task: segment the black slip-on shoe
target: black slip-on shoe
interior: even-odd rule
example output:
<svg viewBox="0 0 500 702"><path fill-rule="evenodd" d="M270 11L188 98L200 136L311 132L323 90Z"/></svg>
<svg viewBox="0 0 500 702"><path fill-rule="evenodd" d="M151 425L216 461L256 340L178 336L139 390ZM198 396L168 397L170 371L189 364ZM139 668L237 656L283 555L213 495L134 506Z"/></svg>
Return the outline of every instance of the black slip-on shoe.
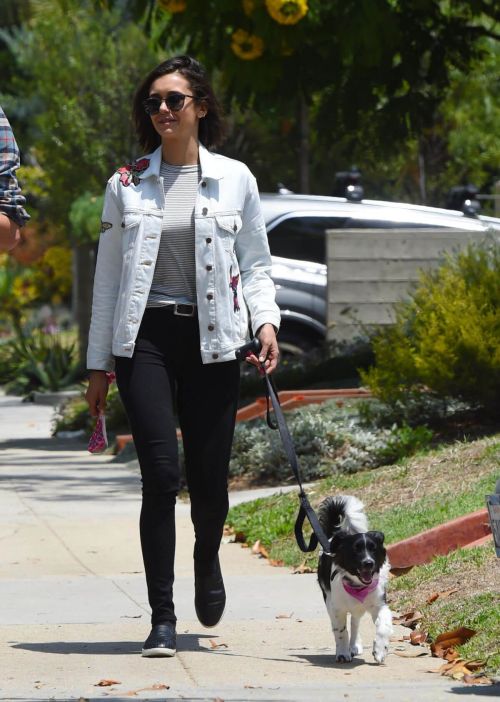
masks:
<svg viewBox="0 0 500 702"><path fill-rule="evenodd" d="M176 651L176 632L175 625L169 622L153 626L150 634L146 640L142 649L142 657L171 657L175 655Z"/></svg>
<svg viewBox="0 0 500 702"><path fill-rule="evenodd" d="M212 627L216 626L222 617L225 608L226 600L226 595L218 555L210 569L211 572L207 573L203 570L195 563L195 608L198 619L203 626L208 627Z"/></svg>

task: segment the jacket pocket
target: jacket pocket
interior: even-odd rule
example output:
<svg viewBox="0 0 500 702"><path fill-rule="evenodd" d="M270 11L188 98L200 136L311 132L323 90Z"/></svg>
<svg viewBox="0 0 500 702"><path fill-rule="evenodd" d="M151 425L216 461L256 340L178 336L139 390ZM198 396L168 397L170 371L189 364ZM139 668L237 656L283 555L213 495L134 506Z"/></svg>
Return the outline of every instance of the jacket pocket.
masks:
<svg viewBox="0 0 500 702"><path fill-rule="evenodd" d="M216 214L215 216L217 233L224 248L229 251L233 251L236 237L242 226L242 217L237 213L230 213L228 214Z"/></svg>
<svg viewBox="0 0 500 702"><path fill-rule="evenodd" d="M141 223L142 215L138 213L131 213L125 212L121 224L123 234L122 239L122 250L124 254L135 244Z"/></svg>

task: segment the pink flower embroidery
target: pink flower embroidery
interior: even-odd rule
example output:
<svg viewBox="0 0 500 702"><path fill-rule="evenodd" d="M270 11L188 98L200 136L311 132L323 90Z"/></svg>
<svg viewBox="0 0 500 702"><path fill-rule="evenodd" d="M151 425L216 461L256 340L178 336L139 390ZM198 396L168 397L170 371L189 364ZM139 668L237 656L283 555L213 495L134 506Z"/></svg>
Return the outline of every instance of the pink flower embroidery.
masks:
<svg viewBox="0 0 500 702"><path fill-rule="evenodd" d="M140 181L139 176L141 174L149 167L150 159L143 158L136 161L132 164L128 164L116 170L120 175L119 182L126 187L133 183L134 185L138 185Z"/></svg>
<svg viewBox="0 0 500 702"><path fill-rule="evenodd" d="M239 301L238 300L237 288L239 280L239 274L232 276L232 267L231 265L230 272L230 279L229 286L233 292L233 296L234 312L240 311Z"/></svg>

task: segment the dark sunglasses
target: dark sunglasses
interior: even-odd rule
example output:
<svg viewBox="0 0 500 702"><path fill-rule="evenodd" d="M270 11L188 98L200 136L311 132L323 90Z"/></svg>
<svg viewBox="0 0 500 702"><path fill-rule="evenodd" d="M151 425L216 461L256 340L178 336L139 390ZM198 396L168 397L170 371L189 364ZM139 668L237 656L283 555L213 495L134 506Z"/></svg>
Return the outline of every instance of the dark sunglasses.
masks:
<svg viewBox="0 0 500 702"><path fill-rule="evenodd" d="M177 92L171 92L164 98L157 96L151 96L144 100L143 104L145 111L148 115L154 115L159 113L162 103L165 102L166 106L173 112L179 111L184 107L185 99L188 98L196 98L194 96Z"/></svg>

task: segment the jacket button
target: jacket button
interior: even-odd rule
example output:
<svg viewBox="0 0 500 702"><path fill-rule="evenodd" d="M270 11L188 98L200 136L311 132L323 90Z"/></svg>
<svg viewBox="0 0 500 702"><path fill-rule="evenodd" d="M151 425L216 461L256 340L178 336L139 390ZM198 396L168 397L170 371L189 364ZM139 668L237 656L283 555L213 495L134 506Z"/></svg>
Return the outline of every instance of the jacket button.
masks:
<svg viewBox="0 0 500 702"><path fill-rule="evenodd" d="M207 298L208 300L212 300L214 296L212 295L214 294L209 293L208 295L207 293Z"/></svg>
<svg viewBox="0 0 500 702"><path fill-rule="evenodd" d="M238 225L234 224L233 229L236 233L237 230L237 226Z"/></svg>
<svg viewBox="0 0 500 702"><path fill-rule="evenodd" d="M213 267L212 265L207 265L206 268L207 271L211 271Z"/></svg>
<svg viewBox="0 0 500 702"><path fill-rule="evenodd" d="M122 229L123 228L125 228L125 224L123 221L121 224Z"/></svg>
<svg viewBox="0 0 500 702"><path fill-rule="evenodd" d="M209 326L208 324L208 330L210 331L214 331L215 328L214 325L210 324Z"/></svg>
<svg viewBox="0 0 500 702"><path fill-rule="evenodd" d="M205 215L207 215L208 211L208 210L205 206L202 210L202 214Z"/></svg>
<svg viewBox="0 0 500 702"><path fill-rule="evenodd" d="M212 355L212 359L218 359L219 355L220 354L214 353Z"/></svg>
<svg viewBox="0 0 500 702"><path fill-rule="evenodd" d="M204 181L202 181L201 185L203 186L201 187L206 187L207 185L208 184Z"/></svg>
<svg viewBox="0 0 500 702"><path fill-rule="evenodd" d="M209 236L207 239L206 237L206 243L209 244L213 241L212 240Z"/></svg>

